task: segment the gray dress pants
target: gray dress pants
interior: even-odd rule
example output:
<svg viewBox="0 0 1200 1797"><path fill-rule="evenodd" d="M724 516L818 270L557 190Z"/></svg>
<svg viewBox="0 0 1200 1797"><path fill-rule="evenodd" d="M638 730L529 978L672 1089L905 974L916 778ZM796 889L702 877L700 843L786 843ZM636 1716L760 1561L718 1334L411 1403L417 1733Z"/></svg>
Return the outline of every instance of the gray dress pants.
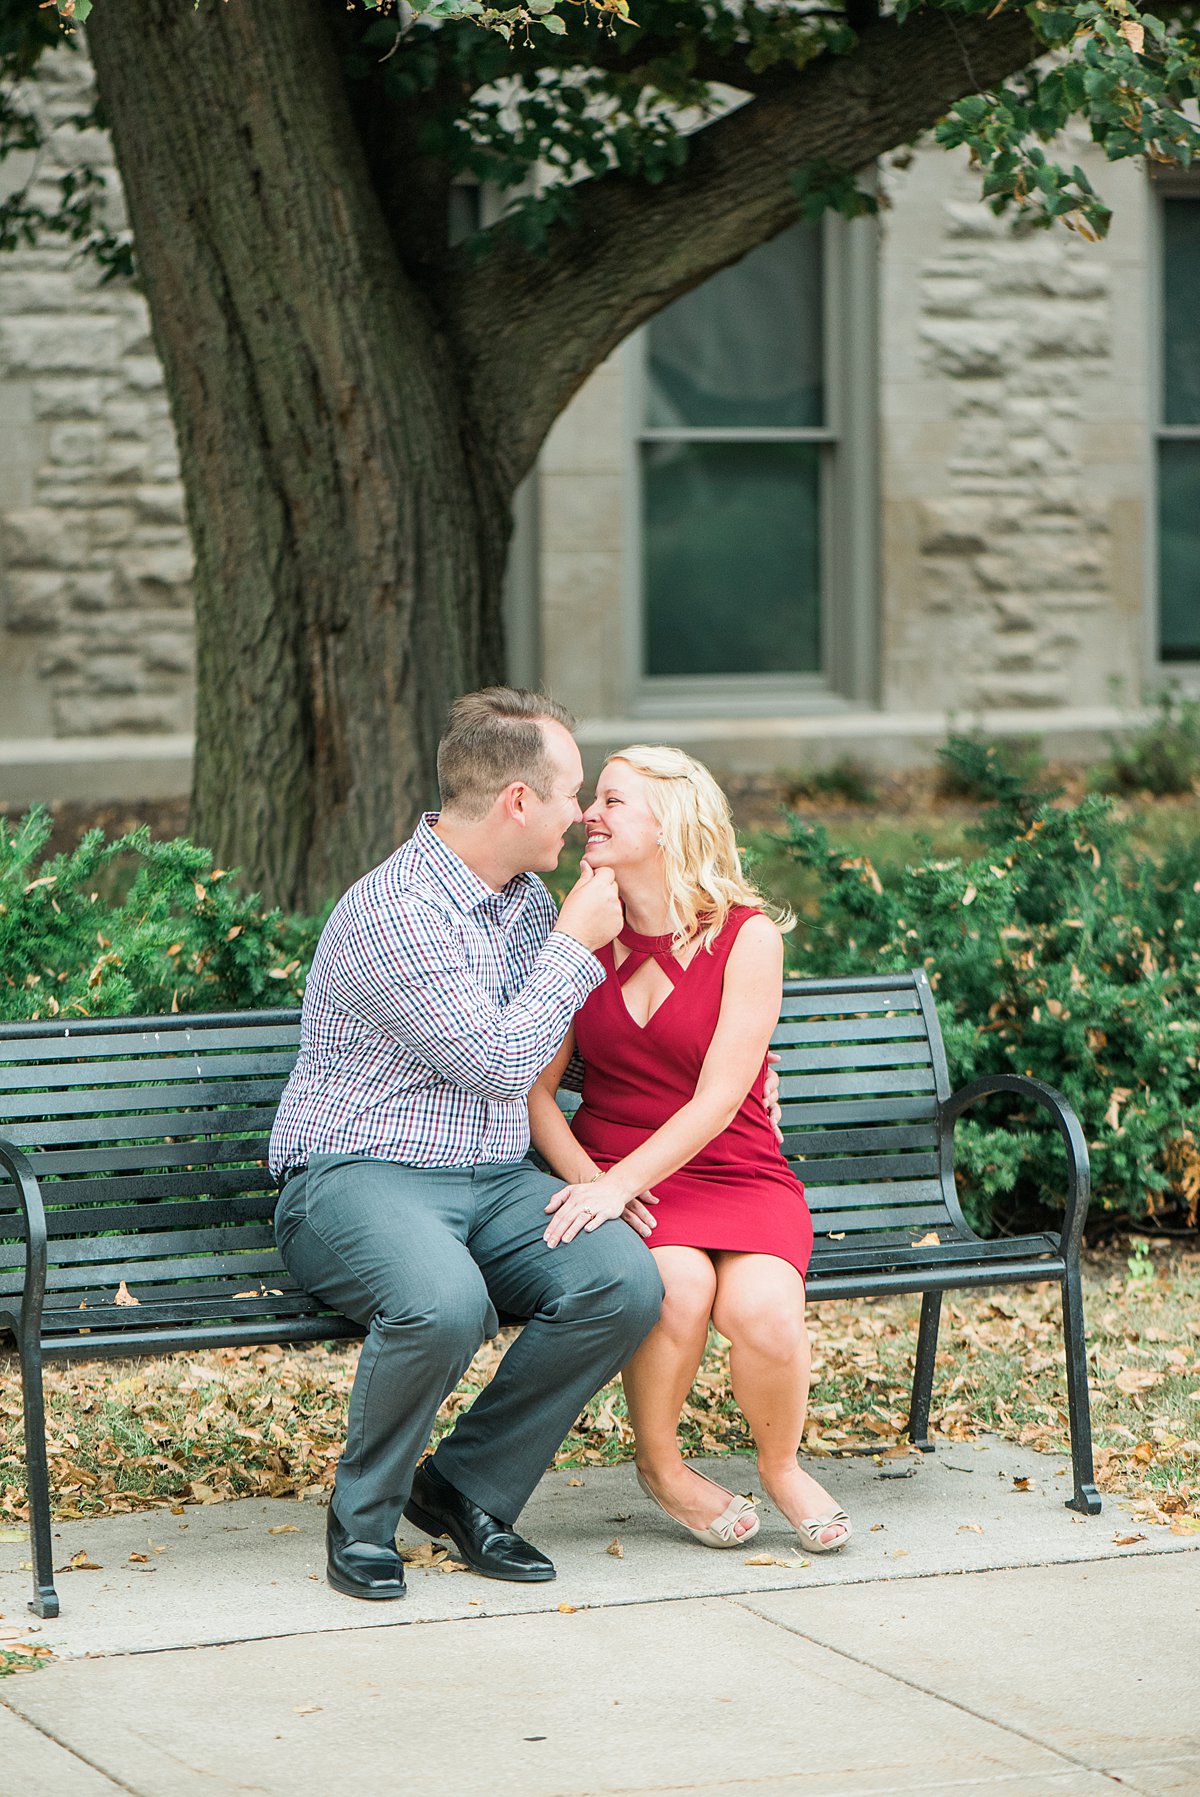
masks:
<svg viewBox="0 0 1200 1797"><path fill-rule="evenodd" d="M361 1156L317 1155L285 1185L276 1210L276 1230L284 1262L300 1287L368 1329L350 1401L346 1447L338 1468L333 1503L338 1519L353 1538L378 1544L391 1543L439 1406L461 1377L481 1343L497 1331L497 1310L528 1320L495 1375L436 1451L436 1467L453 1486L492 1515L512 1524L588 1400L628 1359L657 1320L662 1294L660 1276L645 1242L622 1221L610 1222L552 1250L543 1242L547 1200L564 1182L539 1171L529 1161L429 1170Z"/></svg>

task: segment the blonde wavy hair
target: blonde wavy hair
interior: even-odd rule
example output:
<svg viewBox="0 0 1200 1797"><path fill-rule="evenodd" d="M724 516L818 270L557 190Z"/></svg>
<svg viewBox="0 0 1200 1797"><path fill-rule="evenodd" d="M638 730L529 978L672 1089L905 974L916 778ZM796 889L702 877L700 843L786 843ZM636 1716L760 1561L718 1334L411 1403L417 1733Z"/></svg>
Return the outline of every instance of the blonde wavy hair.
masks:
<svg viewBox="0 0 1200 1797"><path fill-rule="evenodd" d="M605 762L623 761L647 779L647 805L660 829L670 920L676 952L699 934L701 948L710 949L735 906L748 905L762 911L785 933L795 925L793 913L771 904L744 875L728 801L707 767L678 748L635 744L610 755Z"/></svg>

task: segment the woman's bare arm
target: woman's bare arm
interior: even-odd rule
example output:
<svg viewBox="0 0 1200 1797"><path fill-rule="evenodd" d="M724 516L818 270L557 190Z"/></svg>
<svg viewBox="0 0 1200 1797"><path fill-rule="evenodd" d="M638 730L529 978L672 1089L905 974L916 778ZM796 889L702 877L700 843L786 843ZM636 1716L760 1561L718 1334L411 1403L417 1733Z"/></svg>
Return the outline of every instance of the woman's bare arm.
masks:
<svg viewBox="0 0 1200 1797"><path fill-rule="evenodd" d="M559 1050L533 1086L527 1100L531 1139L534 1146L559 1177L578 1184L591 1181L599 1169L578 1142L557 1102L557 1092L563 1075L575 1050L575 1032L571 1026Z"/></svg>

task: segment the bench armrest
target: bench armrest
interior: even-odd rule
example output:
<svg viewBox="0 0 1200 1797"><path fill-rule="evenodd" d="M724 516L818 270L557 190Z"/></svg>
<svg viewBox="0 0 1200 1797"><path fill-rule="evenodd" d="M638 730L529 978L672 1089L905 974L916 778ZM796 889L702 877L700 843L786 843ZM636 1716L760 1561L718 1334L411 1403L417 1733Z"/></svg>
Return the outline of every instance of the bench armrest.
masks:
<svg viewBox="0 0 1200 1797"><path fill-rule="evenodd" d="M985 1077L969 1083L942 1104L940 1114L943 1154L952 1161L952 1141L954 1124L963 1111L982 1098L1008 1093L1036 1103L1050 1111L1066 1149L1067 1159L1067 1183L1066 1212L1060 1245L1064 1258L1077 1264L1090 1197L1090 1163L1087 1142L1078 1118L1064 1097L1049 1085L1027 1076L1014 1074Z"/></svg>
<svg viewBox="0 0 1200 1797"><path fill-rule="evenodd" d="M14 1144L0 1137L0 1169L7 1173L16 1192L23 1215L26 1256L26 1274L20 1314L22 1330L39 1333L47 1279L47 1249L48 1237L45 1210L38 1180L25 1153Z"/></svg>

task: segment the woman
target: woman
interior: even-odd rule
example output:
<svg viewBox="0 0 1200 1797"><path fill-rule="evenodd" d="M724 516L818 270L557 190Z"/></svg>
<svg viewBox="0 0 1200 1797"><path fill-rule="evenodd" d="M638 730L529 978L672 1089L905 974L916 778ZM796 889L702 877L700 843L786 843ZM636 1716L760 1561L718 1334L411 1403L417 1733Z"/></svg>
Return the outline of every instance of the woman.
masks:
<svg viewBox="0 0 1200 1797"><path fill-rule="evenodd" d="M813 1229L801 1186L783 1158L761 1101L768 1045L781 1007L782 932L742 873L727 802L707 769L677 749L637 746L609 758L586 816L585 867L613 870L624 906L626 924L616 942L599 953L608 977L578 1012L573 1030L529 1097L533 1144L567 1184L551 1201L546 1240L553 1245L622 1216L649 1239L666 1289L661 1319L623 1372L640 1484L662 1509L706 1545L734 1548L760 1527L753 1503L729 1493L684 1464L677 1443L677 1423L706 1345L709 1321L730 1341L731 1386L755 1436L761 1484L810 1552L834 1552L850 1540L850 1522L822 1487L797 1464L810 1378L804 1283ZM555 1103L560 1077L577 1046L585 1065L582 1106L570 1126Z"/></svg>

